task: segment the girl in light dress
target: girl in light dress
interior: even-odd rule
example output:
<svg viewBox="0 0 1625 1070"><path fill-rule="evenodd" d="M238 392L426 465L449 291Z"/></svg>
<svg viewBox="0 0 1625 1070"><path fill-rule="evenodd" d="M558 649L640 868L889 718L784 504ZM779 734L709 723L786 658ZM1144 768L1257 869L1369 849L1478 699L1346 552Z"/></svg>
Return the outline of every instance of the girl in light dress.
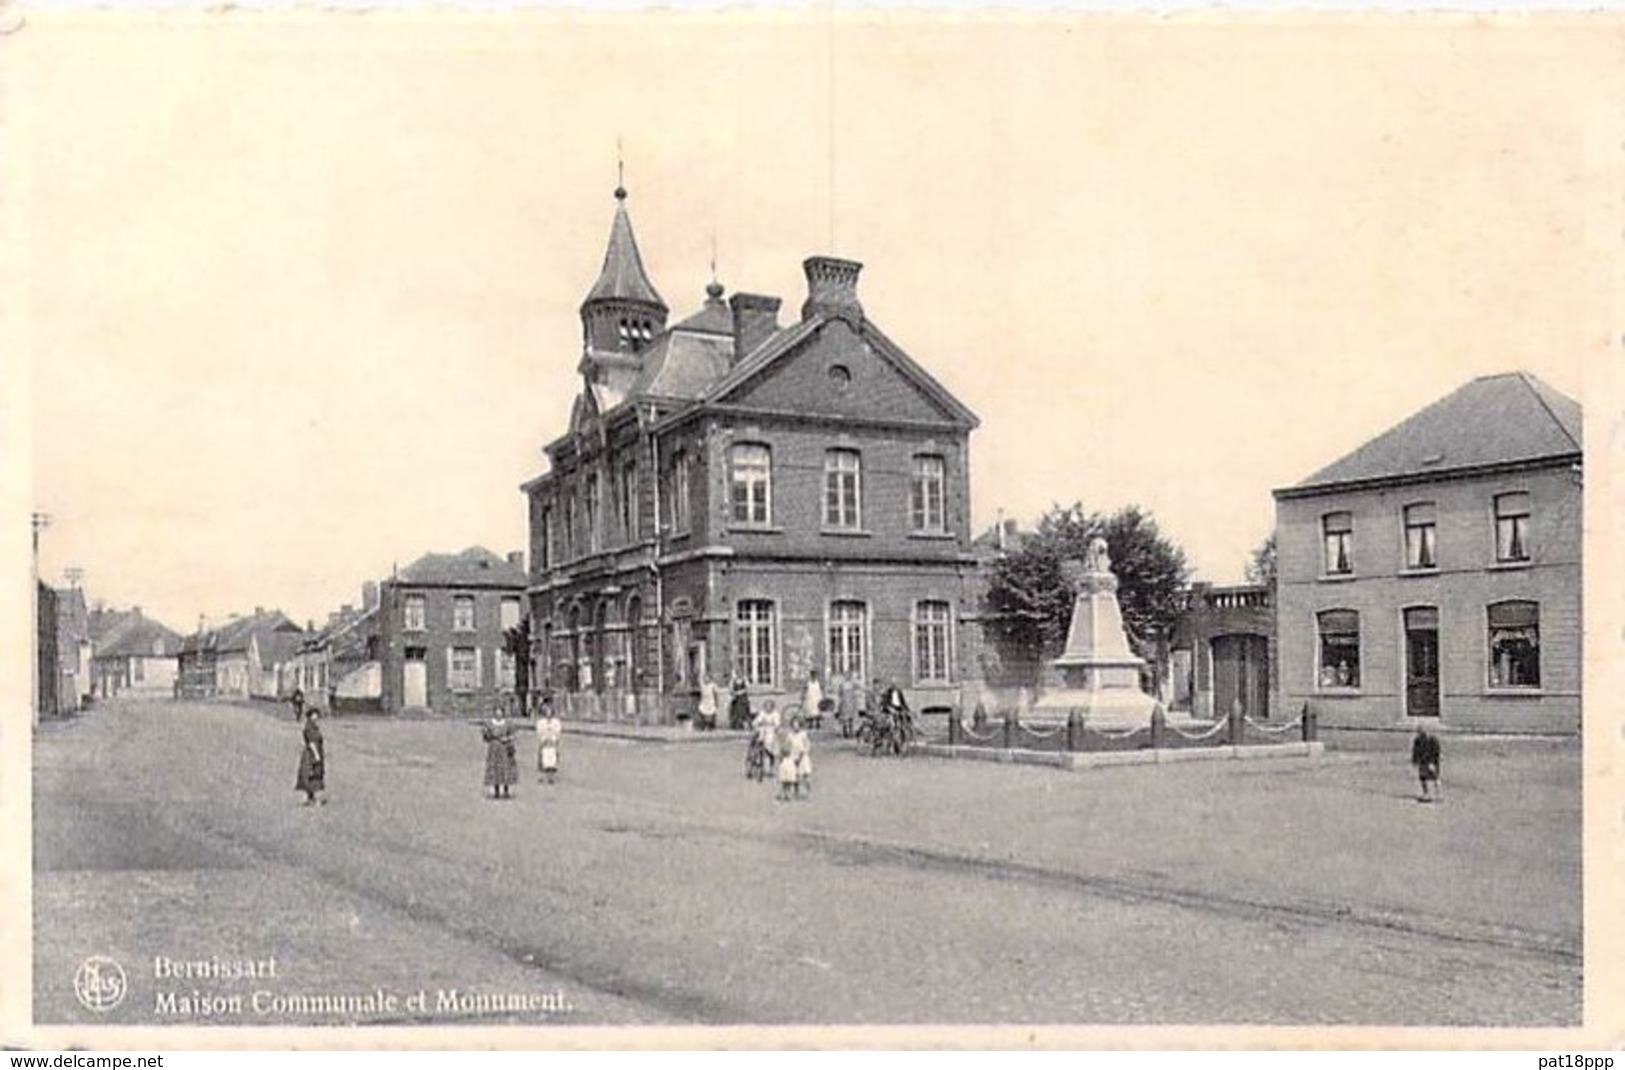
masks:
<svg viewBox="0 0 1625 1070"><path fill-rule="evenodd" d="M559 748L562 738L562 722L549 704L544 706L536 725L538 745L538 767L540 779L550 784L556 780L558 769Z"/></svg>

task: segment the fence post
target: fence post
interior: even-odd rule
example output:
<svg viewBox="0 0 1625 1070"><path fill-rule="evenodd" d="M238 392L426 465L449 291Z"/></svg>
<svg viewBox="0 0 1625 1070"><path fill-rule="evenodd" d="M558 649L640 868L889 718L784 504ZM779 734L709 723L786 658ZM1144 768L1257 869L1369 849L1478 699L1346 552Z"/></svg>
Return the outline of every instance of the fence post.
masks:
<svg viewBox="0 0 1625 1070"><path fill-rule="evenodd" d="M962 724L960 711L958 707L954 707L949 711L948 728L948 742L950 746L958 745L961 741Z"/></svg>
<svg viewBox="0 0 1625 1070"><path fill-rule="evenodd" d="M1003 727L1002 732L1003 740L1002 744L1005 749L1013 748L1014 731L1017 715L1013 712L1006 712L1003 719Z"/></svg>
<svg viewBox="0 0 1625 1070"><path fill-rule="evenodd" d="M1317 714L1306 700L1303 706L1302 713L1302 729L1303 741L1307 743L1316 741L1318 734Z"/></svg>
<svg viewBox="0 0 1625 1070"><path fill-rule="evenodd" d="M1066 750L1069 752L1077 750L1079 721L1079 716L1076 708L1069 709L1066 725Z"/></svg>
<svg viewBox="0 0 1625 1070"><path fill-rule="evenodd" d="M1166 716L1164 708L1161 702L1156 702L1153 707L1150 726L1151 734L1151 745L1154 750L1159 750L1164 748L1166 737Z"/></svg>

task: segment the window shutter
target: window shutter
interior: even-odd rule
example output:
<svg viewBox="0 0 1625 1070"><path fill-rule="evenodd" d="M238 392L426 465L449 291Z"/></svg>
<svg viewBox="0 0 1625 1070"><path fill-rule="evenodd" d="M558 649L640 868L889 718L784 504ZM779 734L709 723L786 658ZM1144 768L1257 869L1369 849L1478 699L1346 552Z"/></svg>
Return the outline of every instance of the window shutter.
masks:
<svg viewBox="0 0 1625 1070"><path fill-rule="evenodd" d="M454 648L448 647L445 652L446 656L446 686L448 690L453 689L455 683L454 670Z"/></svg>
<svg viewBox="0 0 1625 1070"><path fill-rule="evenodd" d="M477 690L484 687L484 678L482 668L482 662L483 648L474 648L475 657L473 686Z"/></svg>

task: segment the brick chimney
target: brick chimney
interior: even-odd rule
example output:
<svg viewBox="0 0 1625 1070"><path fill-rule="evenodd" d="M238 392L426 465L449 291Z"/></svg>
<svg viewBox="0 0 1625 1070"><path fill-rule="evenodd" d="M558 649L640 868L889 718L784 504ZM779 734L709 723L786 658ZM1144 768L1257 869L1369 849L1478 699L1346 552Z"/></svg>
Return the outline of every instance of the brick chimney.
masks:
<svg viewBox="0 0 1625 1070"><path fill-rule="evenodd" d="M747 355L778 330L778 312L782 302L780 298L756 294L735 292L728 301L732 311L735 343L734 358L736 363Z"/></svg>
<svg viewBox="0 0 1625 1070"><path fill-rule="evenodd" d="M846 319L854 324L863 318L863 310L856 294L857 279L863 265L859 262L823 256L813 256L803 262L808 288L808 296L801 309L802 321L820 313Z"/></svg>
<svg viewBox="0 0 1625 1070"><path fill-rule="evenodd" d="M524 551L511 551L506 556L507 562L522 569L524 566Z"/></svg>
<svg viewBox="0 0 1625 1070"><path fill-rule="evenodd" d="M379 603L379 585L374 581L365 581L362 586L361 606L364 612L376 608Z"/></svg>

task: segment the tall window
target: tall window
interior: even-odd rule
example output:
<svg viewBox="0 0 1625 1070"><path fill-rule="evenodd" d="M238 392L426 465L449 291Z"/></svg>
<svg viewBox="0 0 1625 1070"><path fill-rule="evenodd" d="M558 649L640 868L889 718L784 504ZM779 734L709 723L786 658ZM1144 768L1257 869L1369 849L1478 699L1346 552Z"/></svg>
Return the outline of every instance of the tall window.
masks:
<svg viewBox="0 0 1625 1070"><path fill-rule="evenodd" d="M626 541L635 541L638 536L638 514L636 466L635 459L629 458L622 462L617 483L618 497L618 516L621 533Z"/></svg>
<svg viewBox="0 0 1625 1070"><path fill-rule="evenodd" d="M1496 535L1496 559L1502 562L1526 561L1530 559L1529 546L1529 528L1530 506L1529 495L1524 492L1497 495L1494 500Z"/></svg>
<svg viewBox="0 0 1625 1070"><path fill-rule="evenodd" d="M686 533L690 526L690 477L688 457L685 452L679 451L673 456L671 472L671 513L672 529L674 533Z"/></svg>
<svg viewBox="0 0 1625 1070"><path fill-rule="evenodd" d="M1532 688L1540 686L1539 631L1539 604L1531 601L1506 601L1488 605L1489 686L1500 688Z"/></svg>
<svg viewBox="0 0 1625 1070"><path fill-rule="evenodd" d="M1436 511L1434 503L1419 503L1404 507L1405 562L1408 569L1432 569L1437 567L1436 546Z"/></svg>
<svg viewBox="0 0 1625 1070"><path fill-rule="evenodd" d="M737 603L735 618L735 653L737 670L748 684L771 685L775 678L774 650L775 646L774 625L774 603L766 600L744 600Z"/></svg>
<svg viewBox="0 0 1625 1070"><path fill-rule="evenodd" d="M501 600L499 614L499 627L505 631L516 627L520 624L521 612L521 603L519 597L505 597Z"/></svg>
<svg viewBox="0 0 1625 1070"><path fill-rule="evenodd" d="M562 539L563 545L561 560L566 560L574 556L575 548L578 544L576 529L577 509L575 494L573 490L569 490L564 495L563 502L564 506L562 530Z"/></svg>
<svg viewBox="0 0 1625 1070"><path fill-rule="evenodd" d="M541 511L541 525L542 533L540 549L541 553L541 565L544 569L550 567L555 562L557 551L555 544L554 515L552 506L545 506Z"/></svg>
<svg viewBox="0 0 1625 1070"><path fill-rule="evenodd" d="M448 687L454 691L472 691L478 689L480 682L480 661L478 648L469 647L453 647L448 650Z"/></svg>
<svg viewBox="0 0 1625 1070"><path fill-rule="evenodd" d="M597 474L589 474L586 483L586 508L587 542L588 552L598 552L602 547L602 508L600 483Z"/></svg>
<svg viewBox="0 0 1625 1070"><path fill-rule="evenodd" d="M768 446L757 444L738 444L730 448L730 466L732 515L733 522L743 524L768 524L771 516L771 454Z"/></svg>
<svg viewBox="0 0 1625 1070"><path fill-rule="evenodd" d="M950 678L950 605L943 601L923 601L916 604L914 631L915 661L916 678L920 682L947 683Z"/></svg>
<svg viewBox="0 0 1625 1070"><path fill-rule="evenodd" d="M865 604L857 601L838 601L831 604L829 617L827 649L827 661L829 673L839 675L852 675L861 680L866 677L865 658L865 627L867 614Z"/></svg>
<svg viewBox="0 0 1625 1070"><path fill-rule="evenodd" d="M1324 573L1332 575L1353 573L1352 552L1352 514L1347 512L1326 513L1322 521L1324 541Z"/></svg>
<svg viewBox="0 0 1625 1070"><path fill-rule="evenodd" d="M1350 610L1329 610L1319 613L1317 618L1319 637L1319 679L1321 687L1358 687L1360 683L1360 641L1358 612Z"/></svg>
<svg viewBox="0 0 1625 1070"><path fill-rule="evenodd" d="M471 595L455 595L453 599L453 629L459 631L471 631L475 629L475 597Z"/></svg>
<svg viewBox="0 0 1625 1070"><path fill-rule="evenodd" d="M945 460L938 456L919 456L914 458L912 467L911 506L913 528L917 531L940 532L945 530Z"/></svg>
<svg viewBox="0 0 1625 1070"><path fill-rule="evenodd" d="M409 594L404 597L403 610L403 631L423 631L426 627L426 608L424 594Z"/></svg>
<svg viewBox="0 0 1625 1070"><path fill-rule="evenodd" d="M861 459L858 451L842 449L827 450L825 465L825 498L824 523L826 527L854 529L861 527L860 503L861 497Z"/></svg>
<svg viewBox="0 0 1625 1070"><path fill-rule="evenodd" d="M498 649L498 687L505 692L512 692L516 689L517 667L516 655L505 649Z"/></svg>

